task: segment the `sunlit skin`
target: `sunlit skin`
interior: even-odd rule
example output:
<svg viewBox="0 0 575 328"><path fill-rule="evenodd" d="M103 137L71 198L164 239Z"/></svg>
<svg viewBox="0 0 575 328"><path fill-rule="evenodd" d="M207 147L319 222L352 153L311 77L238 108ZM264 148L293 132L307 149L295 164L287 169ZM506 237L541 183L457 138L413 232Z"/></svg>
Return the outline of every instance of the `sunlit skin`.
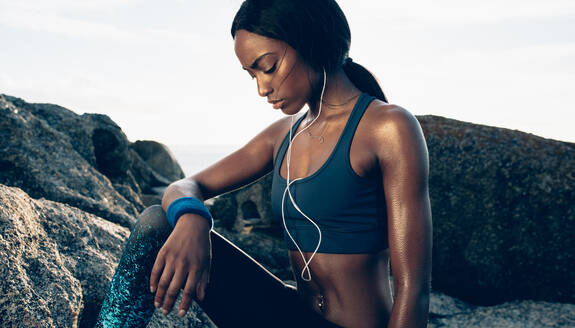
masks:
<svg viewBox="0 0 575 328"><path fill-rule="evenodd" d="M387 209L389 249L373 254L316 254L310 265L312 278L309 282L301 279L303 260L298 252L290 251L290 259L299 294L304 302L331 322L347 327L424 327L427 319L431 262L431 213L427 188L428 162L425 142L417 120L409 113L400 107L375 100L370 104L358 126L350 150L350 160L353 170L362 177L377 171L381 173ZM329 156L344 128L355 102L344 102L361 93L340 69L327 75L327 81L320 115L319 100L324 73L315 71L304 62L295 50L284 42L268 38L240 29L235 36L235 52L243 69L256 80L258 94L270 101L270 110L279 109L287 115L262 131L245 146L210 167L191 177L177 181L168 187L162 202L164 209L176 198L188 196L207 199L251 182L271 171L276 153L292 122L290 115L301 115L306 105L310 110L299 131L317 119L309 129L312 134L322 134L325 142L321 143L303 133L293 141L289 179L309 176L319 169ZM156 292L155 302L166 312L170 311L179 290L184 288L180 310L187 310L192 297L202 298L209 276L209 227L204 219L194 214L184 214L158 255L150 280L152 290ZM394 271L394 302L390 285L389 263ZM287 161L283 161L280 174L287 177ZM183 251L196 248L197 252ZM312 253L304 253L308 259ZM319 306L322 298L325 306Z"/></svg>

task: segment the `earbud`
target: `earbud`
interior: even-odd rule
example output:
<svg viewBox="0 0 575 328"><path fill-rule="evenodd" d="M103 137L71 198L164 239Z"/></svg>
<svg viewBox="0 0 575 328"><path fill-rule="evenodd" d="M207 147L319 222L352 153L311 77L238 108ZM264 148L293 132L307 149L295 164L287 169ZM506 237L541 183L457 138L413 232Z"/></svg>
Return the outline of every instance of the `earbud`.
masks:
<svg viewBox="0 0 575 328"><path fill-rule="evenodd" d="M294 115L291 116L291 123L289 133L289 145L287 151L287 167L286 186L282 198L282 219L284 227L288 235L298 250L304 262L304 267L302 271L301 276L304 281L311 281L311 272L309 268L311 261L317 252L321 244L322 235L321 230L318 225L299 208L294 199L291 193L290 187L292 183L302 179L301 177L290 182L290 164L292 143L295 138L305 130L312 126L320 116L322 107L323 99L327 78L325 69L323 69L323 85L320 97L318 114L310 124L300 131L292 138L292 131L294 124ZM286 194L287 194L295 209L310 222L311 222L318 231L319 236L317 245L313 253L307 261L304 255L296 241L294 239L289 231L285 221L284 205ZM307 276L303 275L307 272Z"/></svg>

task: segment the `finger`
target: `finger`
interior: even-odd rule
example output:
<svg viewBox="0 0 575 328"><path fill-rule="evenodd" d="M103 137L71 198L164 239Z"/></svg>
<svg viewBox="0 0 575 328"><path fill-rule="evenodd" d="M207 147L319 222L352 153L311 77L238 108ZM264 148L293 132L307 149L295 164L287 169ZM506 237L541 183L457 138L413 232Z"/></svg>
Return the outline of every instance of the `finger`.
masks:
<svg viewBox="0 0 575 328"><path fill-rule="evenodd" d="M209 279L210 273L209 268L203 272L197 286L196 294L199 301L203 301L205 297L206 290L209 283Z"/></svg>
<svg viewBox="0 0 575 328"><path fill-rule="evenodd" d="M162 273L165 263L165 258L162 251L160 251L157 256L151 272L150 279L150 292L153 293L157 290L158 281Z"/></svg>
<svg viewBox="0 0 575 328"><path fill-rule="evenodd" d="M166 292L166 294L162 308L162 313L166 314L170 312L177 297L181 289L185 282L185 280L188 274L186 269L178 268L176 271Z"/></svg>
<svg viewBox="0 0 575 328"><path fill-rule="evenodd" d="M182 297L179 308L178 313L179 317L183 317L188 310L192 300L194 296L195 288L197 282L195 278L198 275L195 275L189 274L183 291L182 292Z"/></svg>
<svg viewBox="0 0 575 328"><path fill-rule="evenodd" d="M167 264L164 268L162 275L159 282L154 300L154 304L156 308L159 308L163 302L165 294L170 285L171 280L174 273L173 267Z"/></svg>

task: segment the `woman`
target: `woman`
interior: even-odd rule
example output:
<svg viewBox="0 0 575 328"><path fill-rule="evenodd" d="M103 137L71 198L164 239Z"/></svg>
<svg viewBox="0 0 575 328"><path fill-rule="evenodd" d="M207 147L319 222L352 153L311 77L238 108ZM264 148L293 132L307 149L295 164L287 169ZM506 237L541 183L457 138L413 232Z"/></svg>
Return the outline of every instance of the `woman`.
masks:
<svg viewBox="0 0 575 328"><path fill-rule="evenodd" d="M241 6L232 25L235 51L241 65L257 83L258 93L286 115L253 138L247 145L210 167L191 177L174 182L166 190L160 207L149 208L140 216L128 242L99 317L99 326L144 326L153 311L152 302L165 313L171 311L178 293L183 290L178 313L183 316L194 298L217 325L223 327L424 327L427 321L431 263L431 213L427 187L428 162L426 145L418 121L404 109L388 103L375 78L365 69L348 58L351 31L341 10L334 0L247 0ZM210 216L201 201L250 183L273 171L272 206L283 227L297 289L286 285L211 229ZM390 263L394 278L393 291L390 285Z"/></svg>

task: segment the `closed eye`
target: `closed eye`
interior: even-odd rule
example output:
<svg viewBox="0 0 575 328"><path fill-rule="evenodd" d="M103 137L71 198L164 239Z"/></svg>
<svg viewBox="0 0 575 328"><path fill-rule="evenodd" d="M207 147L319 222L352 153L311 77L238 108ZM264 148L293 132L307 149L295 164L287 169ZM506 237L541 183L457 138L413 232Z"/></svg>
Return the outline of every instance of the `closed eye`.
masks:
<svg viewBox="0 0 575 328"><path fill-rule="evenodd" d="M263 72L266 74L270 74L274 72L275 72L277 65L277 61L272 67L265 71Z"/></svg>

